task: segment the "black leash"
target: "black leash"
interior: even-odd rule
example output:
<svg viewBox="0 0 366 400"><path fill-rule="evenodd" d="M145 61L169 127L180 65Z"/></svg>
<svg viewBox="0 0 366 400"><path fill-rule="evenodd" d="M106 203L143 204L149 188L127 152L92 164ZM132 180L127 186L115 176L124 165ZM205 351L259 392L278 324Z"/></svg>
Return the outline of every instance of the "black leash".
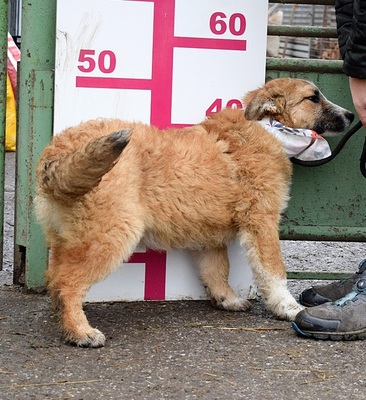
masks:
<svg viewBox="0 0 366 400"><path fill-rule="evenodd" d="M303 166L311 167L315 167L323 165L329 162L338 155L345 145L350 138L363 126L360 120L359 122L346 132L346 133L332 152L332 154L324 159L312 161L304 161L291 157L290 160L295 164ZM366 137L364 142L363 149L360 159L360 169L362 174L366 179Z"/></svg>
<svg viewBox="0 0 366 400"><path fill-rule="evenodd" d="M363 150L361 154L360 161L360 169L362 174L366 179L366 137L364 142L363 149Z"/></svg>

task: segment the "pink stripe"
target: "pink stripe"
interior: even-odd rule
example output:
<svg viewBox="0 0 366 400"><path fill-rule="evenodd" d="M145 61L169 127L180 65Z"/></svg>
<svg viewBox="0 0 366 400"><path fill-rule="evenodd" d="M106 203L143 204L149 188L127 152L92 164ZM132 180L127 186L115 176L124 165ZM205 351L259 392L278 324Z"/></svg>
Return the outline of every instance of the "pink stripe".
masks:
<svg viewBox="0 0 366 400"><path fill-rule="evenodd" d="M151 89L151 80L147 79L133 79L123 78L101 77L92 77L76 76L76 87L91 88L99 88L122 89L149 90Z"/></svg>
<svg viewBox="0 0 366 400"><path fill-rule="evenodd" d="M217 39L209 38L198 38L180 37L176 37L174 41L174 47L193 48L210 49L229 50L233 50L246 51L246 40Z"/></svg>
<svg viewBox="0 0 366 400"><path fill-rule="evenodd" d="M128 262L131 263L145 263L145 277L144 300L165 300L166 272L167 255L166 252L159 252L148 249L145 253L134 253Z"/></svg>
<svg viewBox="0 0 366 400"><path fill-rule="evenodd" d="M191 126L194 126L194 124L170 124L170 127L173 128L180 129Z"/></svg>
<svg viewBox="0 0 366 400"><path fill-rule="evenodd" d="M172 86L173 76L173 57L174 25L175 0L155 0L154 5L154 25L152 72L151 120L151 124L163 129L167 128L171 123Z"/></svg>

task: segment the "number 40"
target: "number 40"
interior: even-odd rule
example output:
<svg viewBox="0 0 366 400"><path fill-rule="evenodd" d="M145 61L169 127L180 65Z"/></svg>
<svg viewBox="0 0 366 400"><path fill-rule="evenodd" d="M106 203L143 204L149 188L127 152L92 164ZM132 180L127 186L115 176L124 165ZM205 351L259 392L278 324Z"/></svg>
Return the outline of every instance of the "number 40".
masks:
<svg viewBox="0 0 366 400"><path fill-rule="evenodd" d="M216 99L210 106L206 111L206 116L207 116L213 113L218 112L222 110L223 100L221 99ZM240 100L236 99L230 99L226 104L225 108L241 108L242 106L242 104Z"/></svg>

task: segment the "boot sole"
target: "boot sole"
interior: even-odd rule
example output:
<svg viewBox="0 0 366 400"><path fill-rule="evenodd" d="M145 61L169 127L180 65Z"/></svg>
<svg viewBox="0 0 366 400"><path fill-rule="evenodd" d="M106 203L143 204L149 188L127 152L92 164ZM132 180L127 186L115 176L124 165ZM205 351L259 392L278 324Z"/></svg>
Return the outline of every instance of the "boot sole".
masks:
<svg viewBox="0 0 366 400"><path fill-rule="evenodd" d="M299 328L295 322L292 322L292 326L298 335L305 338L311 338L321 340L345 341L362 340L366 340L366 328L361 330L350 332L326 332L308 331L304 331Z"/></svg>

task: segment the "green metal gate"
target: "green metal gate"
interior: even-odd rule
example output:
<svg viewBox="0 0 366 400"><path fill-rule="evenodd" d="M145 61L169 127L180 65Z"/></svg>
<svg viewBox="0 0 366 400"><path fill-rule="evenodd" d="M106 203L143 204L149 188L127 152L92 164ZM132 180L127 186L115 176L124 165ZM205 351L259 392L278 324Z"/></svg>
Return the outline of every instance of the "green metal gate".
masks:
<svg viewBox="0 0 366 400"><path fill-rule="evenodd" d="M22 57L19 80L19 117L17 143L17 168L15 240L15 281L24 283L28 289L41 288L44 284L43 275L47 260L47 251L40 228L35 221L32 205L34 194L35 165L41 151L52 137L53 93L56 0L29 0L23 3L22 24ZM366 230L366 221L364 209L366 181L359 171L359 158L365 134L364 128L351 139L340 155L330 163L321 167L313 168L295 166L294 177L291 194L292 198L281 225L281 235L283 239L302 240L325 240L364 241ZM307 60L267 58L267 76L272 78L287 76L309 79L315 82L329 98L346 108L353 109L347 78L341 71L342 62L326 60ZM336 29L328 28L285 26L269 26L268 35L316 37L336 37ZM295 4L317 4L330 5L334 4L334 0L298 0ZM4 40L6 29L1 16L0 36L2 55L5 50ZM2 63L0 73L0 93L3 93L5 70ZM0 0L0 16L6 15L7 0ZM0 185L3 180L3 160L0 164ZM0 119L3 127L4 115L0 108ZM329 141L332 147L339 139L335 138ZM290 2L279 0L270 2L284 4Z"/></svg>
<svg viewBox="0 0 366 400"><path fill-rule="evenodd" d="M364 206L366 198L366 181L361 174L359 168L359 159L364 140L365 131L363 127L351 140L337 158L329 164L315 168L310 168L295 166L295 175L291 193L292 199L286 212L282 224L282 237L286 239L364 241L366 236L366 215ZM314 82L322 89L326 96L344 107L354 111L348 84L348 77L342 73L342 61L336 60L311 60L291 59L267 59L267 75L273 78L277 77L288 76L308 79ZM269 34L291 36L336 38L336 28L326 28L291 26L274 26L269 28ZM299 4L319 4L330 5L334 4L334 0L318 1L304 0L295 2ZM332 146L339 141L339 137L328 140ZM272 3L285 3L282 1L272 1Z"/></svg>

